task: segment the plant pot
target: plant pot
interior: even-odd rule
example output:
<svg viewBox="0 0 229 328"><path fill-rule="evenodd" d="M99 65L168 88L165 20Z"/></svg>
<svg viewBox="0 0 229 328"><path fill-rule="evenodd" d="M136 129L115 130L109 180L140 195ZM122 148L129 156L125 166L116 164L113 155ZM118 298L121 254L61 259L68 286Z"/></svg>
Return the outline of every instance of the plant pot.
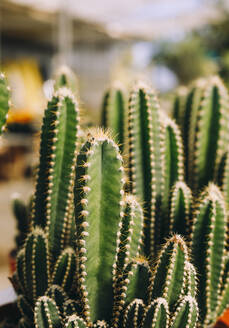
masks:
<svg viewBox="0 0 229 328"><path fill-rule="evenodd" d="M224 313L219 319L214 328L229 328L229 309L227 309Z"/></svg>

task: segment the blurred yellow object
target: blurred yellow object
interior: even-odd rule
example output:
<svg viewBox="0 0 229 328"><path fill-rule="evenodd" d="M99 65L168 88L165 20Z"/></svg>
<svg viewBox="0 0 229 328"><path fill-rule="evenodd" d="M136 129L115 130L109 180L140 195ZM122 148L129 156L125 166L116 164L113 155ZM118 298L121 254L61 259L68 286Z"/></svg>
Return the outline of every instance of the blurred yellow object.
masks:
<svg viewBox="0 0 229 328"><path fill-rule="evenodd" d="M39 70L37 62L33 59L21 59L19 60L6 62L4 66L4 71L7 75L8 81L12 91L12 106L10 110L9 114L8 123L27 123L41 117L43 110L45 106L45 99L42 88L43 84L42 78Z"/></svg>
<svg viewBox="0 0 229 328"><path fill-rule="evenodd" d="M12 123L16 123L23 124L29 123L34 120L34 116L26 110L22 110L15 112L15 111L11 109L8 113L8 117L7 122L8 124Z"/></svg>

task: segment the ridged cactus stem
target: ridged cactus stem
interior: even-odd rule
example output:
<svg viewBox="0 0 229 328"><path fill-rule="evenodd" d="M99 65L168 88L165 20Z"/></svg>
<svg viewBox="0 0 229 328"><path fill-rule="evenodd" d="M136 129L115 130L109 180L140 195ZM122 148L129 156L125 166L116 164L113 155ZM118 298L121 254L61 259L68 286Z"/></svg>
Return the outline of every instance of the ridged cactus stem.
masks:
<svg viewBox="0 0 229 328"><path fill-rule="evenodd" d="M123 275L119 277L116 281L114 285L114 297L113 314L112 327L117 328L119 327L118 324L120 320L124 306L132 302L133 299L142 299L144 303L147 303L149 299L149 290L150 282L152 278L152 273L148 262L145 258L139 257L134 260L126 265L123 269Z"/></svg>
<svg viewBox="0 0 229 328"><path fill-rule="evenodd" d="M74 95L77 95L78 91L78 83L77 78L74 72L68 67L64 65L57 70L57 71L55 75L55 86L54 84L55 91L63 87L66 87L72 91Z"/></svg>
<svg viewBox="0 0 229 328"><path fill-rule="evenodd" d="M123 198L122 204L122 209L120 215L121 216L120 229L118 232L117 252L113 275L115 280L123 273L123 269L126 264L135 258L139 256L139 252L141 251L142 236L143 220L143 212L141 207L136 200L134 196L128 195Z"/></svg>
<svg viewBox="0 0 229 328"><path fill-rule="evenodd" d="M76 271L76 259L75 250L69 247L64 249L58 258L54 267L52 275L52 284L56 284L60 286L67 292L71 290Z"/></svg>
<svg viewBox="0 0 229 328"><path fill-rule="evenodd" d="M196 328L198 323L198 306L196 301L195 298L191 297L190 295L186 295L181 301L178 305L178 306L171 320L170 327L173 328Z"/></svg>
<svg viewBox="0 0 229 328"><path fill-rule="evenodd" d="M214 184L210 184L203 192L200 197L199 205L197 206L196 213L193 224L192 239L192 251L194 263L199 273L201 274L199 278L199 294L198 292L201 318L205 325L214 323L216 319L216 309L220 303L220 292L222 284L222 280L225 260L226 232L226 212L223 197L218 188Z"/></svg>
<svg viewBox="0 0 229 328"><path fill-rule="evenodd" d="M189 161L190 165L189 176L189 181L195 190L207 185L209 181L212 181L222 157L226 149L229 139L229 134L227 130L229 122L229 116L227 112L228 100L228 95L226 89L218 77L211 77L206 83L201 98L195 118L195 124L193 127L193 137L190 135L193 141L191 146L189 148Z"/></svg>
<svg viewBox="0 0 229 328"><path fill-rule="evenodd" d="M176 182L172 189L171 195L170 216L170 225L169 230L172 232L180 234L184 236L188 236L190 232L191 228L191 223L192 201L192 196L191 191L184 182L180 181L179 181L177 182Z"/></svg>
<svg viewBox="0 0 229 328"><path fill-rule="evenodd" d="M144 317L141 324L142 328L169 328L169 309L167 301L164 298L160 297L153 301L150 305L146 307Z"/></svg>
<svg viewBox="0 0 229 328"><path fill-rule="evenodd" d="M35 307L34 318L35 324L35 328L62 328L62 322L60 314L58 309L54 301L50 298L46 296L41 296L36 303Z"/></svg>
<svg viewBox="0 0 229 328"><path fill-rule="evenodd" d="M184 116L183 136L184 142L185 159L186 177L188 181L192 178L191 175L193 170L194 151L196 128L198 116L199 105L202 97L203 92L206 82L204 79L198 79L192 87L190 92L188 93L186 101Z"/></svg>
<svg viewBox="0 0 229 328"><path fill-rule="evenodd" d="M187 280L187 264L189 261L189 256L187 247L183 239L179 235L175 235L169 239L162 249L159 255L154 274L152 280L150 290L150 299L152 300L161 297L165 298L169 305L170 310L186 292Z"/></svg>
<svg viewBox="0 0 229 328"><path fill-rule="evenodd" d="M117 236L120 218L121 202L124 192L123 190L124 176L123 162L117 145L106 135L102 131L98 130L93 136L89 135L88 140L83 146L77 158L75 190L75 211L77 242L77 248L78 258L77 262L78 286L83 308L83 316L88 323L104 319L109 321L111 317L112 307L112 277L113 265L115 261L117 240Z"/></svg>
<svg viewBox="0 0 229 328"><path fill-rule="evenodd" d="M123 87L117 82L112 85L112 87L105 93L102 111L102 126L105 128L110 128L115 137L115 140L119 146L122 153L124 147L125 125L125 93Z"/></svg>
<svg viewBox="0 0 229 328"><path fill-rule="evenodd" d="M169 209L170 193L171 189L176 182L184 180L184 164L183 145L180 131L178 127L173 120L172 120L164 114L161 114L161 123L163 132L164 146L164 189L162 201L162 214L163 220L157 220L156 224L158 224L158 229L160 236L159 241L159 245L163 243L168 235L169 231Z"/></svg>
<svg viewBox="0 0 229 328"><path fill-rule="evenodd" d="M141 324L144 312L144 302L140 299L136 299L130 303L126 308L123 315L123 328L138 328Z"/></svg>
<svg viewBox="0 0 229 328"><path fill-rule="evenodd" d="M159 222L164 183L164 173L161 129L159 113L159 105L155 93L147 86L139 82L131 91L129 102L128 121L129 164L129 175L131 188L131 192L138 197L139 200L143 202L145 212L144 235L144 248L147 256L152 256L156 251L156 240L159 233L155 222Z"/></svg>
<svg viewBox="0 0 229 328"><path fill-rule="evenodd" d="M173 104L172 112L172 116L176 123L181 129L182 133L183 132L184 124L184 117L186 101L186 97L188 92L188 90L186 87L182 86L177 89Z"/></svg>
<svg viewBox="0 0 229 328"><path fill-rule="evenodd" d="M38 297L44 295L50 283L50 264L48 248L48 239L46 235L43 230L38 227L36 227L28 236L25 242L24 249L25 247L24 268L24 272L23 283L25 283L26 293L28 297L31 301L35 302Z"/></svg>
<svg viewBox="0 0 229 328"><path fill-rule="evenodd" d="M70 90L62 88L57 91L48 105L43 122L40 150L40 163L38 172L35 196L33 202L33 221L35 226L40 226L46 229L49 237L49 244L52 257L56 259L64 247L64 239L68 225L68 220L69 212L71 208L70 204L72 197L74 177L74 173L76 158L77 135L78 127L78 106Z"/></svg>

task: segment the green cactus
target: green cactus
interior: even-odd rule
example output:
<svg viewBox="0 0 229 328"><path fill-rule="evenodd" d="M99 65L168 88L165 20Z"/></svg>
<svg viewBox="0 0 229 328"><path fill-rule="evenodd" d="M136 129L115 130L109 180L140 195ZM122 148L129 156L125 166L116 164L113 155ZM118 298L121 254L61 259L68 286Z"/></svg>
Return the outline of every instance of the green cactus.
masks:
<svg viewBox="0 0 229 328"><path fill-rule="evenodd" d="M76 269L76 257L75 250L69 247L63 250L56 262L54 268L52 275L51 282L52 284L61 286L64 290L64 291L68 292L70 291L72 287Z"/></svg>
<svg viewBox="0 0 229 328"><path fill-rule="evenodd" d="M221 296L221 287L225 262L224 262L226 246L227 232L226 212L223 197L218 188L213 184L209 184L200 196L200 201L196 208L196 213L193 224L192 237L192 251L194 264L200 274L198 287L199 291L198 293L200 309L200 313L204 326L215 322L217 318L216 308L220 306Z"/></svg>
<svg viewBox="0 0 229 328"><path fill-rule="evenodd" d="M59 311L54 301L50 298L46 296L41 296L37 301L35 306L34 317L35 324L35 328L63 328L62 322Z"/></svg>
<svg viewBox="0 0 229 328"><path fill-rule="evenodd" d="M23 279L25 283L26 295L30 301L35 302L38 297L44 295L50 283L50 264L48 248L47 238L43 230L38 227L36 227L28 236L25 242L24 248L25 250L25 254L23 266L24 272L24 277Z"/></svg>
<svg viewBox="0 0 229 328"><path fill-rule="evenodd" d="M169 324L169 310L168 305L165 299L163 298L157 298L159 299L154 300L150 305L146 307L144 316L141 324L143 328L168 328Z"/></svg>
<svg viewBox="0 0 229 328"><path fill-rule="evenodd" d="M69 217L71 214L71 210L70 202L72 198L74 175L76 156L77 137L78 125L78 106L71 92L67 88L62 88L58 90L49 103L44 117L41 137L40 154L40 162L37 179L35 196L33 200L33 222L34 226L39 226L45 229L49 237L49 247L51 247L51 260L56 259L64 248L64 242L68 228Z"/></svg>
<svg viewBox="0 0 229 328"><path fill-rule="evenodd" d="M143 212L141 207L136 200L134 196L130 195L126 195L122 203L122 209L120 213L121 220L120 223L120 231L118 237L117 247L116 262L113 266L114 270L114 279L116 280L122 274L124 266L130 261L139 256L140 249L142 241L143 223Z"/></svg>
<svg viewBox="0 0 229 328"><path fill-rule="evenodd" d="M123 152L124 145L125 129L125 119L126 121L125 114L125 92L122 86L116 82L112 86L105 94L102 109L102 116L101 125L105 128L110 128L115 137L115 140L118 144L120 148L121 152Z"/></svg>
<svg viewBox="0 0 229 328"><path fill-rule="evenodd" d="M206 82L204 79L199 79L191 86L191 90L187 93L186 98L184 112L183 123L180 127L183 134L184 147L185 155L185 167L186 179L188 180L191 170L193 161L194 151L190 151L194 149L195 136L197 120L198 118L198 110L202 95L203 90Z"/></svg>
<svg viewBox="0 0 229 328"><path fill-rule="evenodd" d="M227 113L228 103L228 94L226 89L218 77L212 77L207 80L202 80L198 81L188 96L185 121L186 131L185 139L187 164L188 166L188 180L190 185L196 190L205 186L214 178L221 160L225 152L229 138L228 125L228 117Z"/></svg>
<svg viewBox="0 0 229 328"><path fill-rule="evenodd" d="M29 303L25 297L26 296L20 295L19 294L17 301L17 306L20 312L22 317L27 321L25 322L31 323L29 324L33 323L33 319L34 315L32 306Z"/></svg>
<svg viewBox="0 0 229 328"><path fill-rule="evenodd" d="M181 127L182 129L184 126L184 118L186 103L186 99L188 91L188 88L181 86L176 91L175 97L174 98L172 112L172 116L174 119L177 125ZM183 130L182 131L183 133Z"/></svg>
<svg viewBox="0 0 229 328"><path fill-rule="evenodd" d="M54 78L55 78L55 83L54 87L55 91L63 87L66 87L72 91L75 96L77 96L78 90L78 83L77 78L74 72L67 66L61 66L57 71Z"/></svg>
<svg viewBox="0 0 229 328"><path fill-rule="evenodd" d="M169 309L173 309L175 305L185 293L187 289L188 277L188 270L189 256L187 247L185 243L179 235L175 235L169 239L162 249L160 254L158 260L154 274L152 280L150 290L150 295L151 301L160 297L164 298L168 303Z"/></svg>
<svg viewBox="0 0 229 328"><path fill-rule="evenodd" d="M68 300L68 296L66 292L65 292L63 288L58 285L52 284L50 288L47 290L46 295L47 296L54 300L59 310L61 315L64 315L64 310L65 312L64 305Z"/></svg>
<svg viewBox="0 0 229 328"><path fill-rule="evenodd" d="M179 110L176 118L184 121L185 126L181 129L185 140L184 147L192 161L188 167L189 185L194 187L194 195L185 183L183 145L179 130L173 121L161 113L154 91L140 83L132 89L129 102L128 125L129 170L130 188L124 185L126 178L120 149L108 135L100 130L90 132L77 155L78 108L71 93L64 87L56 91L45 113L41 138L40 158L35 195L31 212L22 214L26 207L20 206L20 215L26 220L26 215L32 216L33 224L17 256L17 269L12 281L19 296L17 302L21 317L18 327L43 328L103 328L153 328L194 328L198 325L204 328L216 321L229 304L229 266L226 258L227 238L227 214L223 197L218 188L211 183L202 193L196 204L196 196L199 187L206 185L220 171L221 186L227 202L227 152L225 145L227 140L226 115L227 94L219 81L212 77L209 83L196 84L187 97L184 114ZM200 136L200 125L213 131L213 113L216 113L216 135L205 134ZM188 246L178 233L184 235L191 247L191 254L195 267L191 264ZM208 161L213 169L205 174L199 168L207 167ZM117 101L113 107L114 112L121 103ZM125 119L119 128L125 130ZM165 245L160 248L168 236ZM143 209L138 202L143 203Z"/></svg>
<svg viewBox="0 0 229 328"><path fill-rule="evenodd" d="M127 307L124 312L123 315L123 328L138 328L141 324L144 312L144 304L142 300L143 299L134 299Z"/></svg>
<svg viewBox="0 0 229 328"><path fill-rule="evenodd" d="M159 245L164 242L169 233L169 211L170 193L171 189L176 182L184 180L184 165L183 146L181 136L179 129L173 120L172 120L165 115L161 115L162 136L163 140L164 150L164 190L162 200L162 206L161 215L163 219L159 221L157 217L155 224L159 228L157 229L160 233Z"/></svg>
<svg viewBox="0 0 229 328"><path fill-rule="evenodd" d="M158 241L160 221L160 213L163 193L164 181L164 171L163 162L164 164L163 152L161 148L162 142L161 129L159 113L159 105L155 93L146 85L139 83L131 91L129 100L128 123L129 162L129 173L131 192L138 197L138 199L144 203L145 211L144 234L144 243L145 253L148 257L156 252L156 246Z"/></svg>
<svg viewBox="0 0 229 328"><path fill-rule="evenodd" d="M111 314L112 300L112 274L116 253L117 233L118 233L120 213L120 204L123 193L123 166L118 147L114 142L101 131L97 131L97 135L89 138L82 148L77 158L75 190L75 205L76 227L77 232L78 272L79 291L83 306L83 314L87 322L105 319L109 319Z"/></svg>
<svg viewBox="0 0 229 328"><path fill-rule="evenodd" d="M171 328L187 328L185 327L193 328L197 327L198 313L198 307L197 303L195 299L189 295L186 295L180 302L177 307L176 311L173 317L172 318L170 325Z"/></svg>
<svg viewBox="0 0 229 328"><path fill-rule="evenodd" d="M191 191L185 183L181 181L177 181L179 182L176 182L172 189L171 194L170 216L169 221L170 219L170 225L169 230L172 232L177 233L184 236L188 236L190 232L191 223L192 203L192 196Z"/></svg>
<svg viewBox="0 0 229 328"><path fill-rule="evenodd" d="M75 315L73 315L68 318L66 323L64 327L67 328L85 328L87 327L85 322L80 318L74 314Z"/></svg>

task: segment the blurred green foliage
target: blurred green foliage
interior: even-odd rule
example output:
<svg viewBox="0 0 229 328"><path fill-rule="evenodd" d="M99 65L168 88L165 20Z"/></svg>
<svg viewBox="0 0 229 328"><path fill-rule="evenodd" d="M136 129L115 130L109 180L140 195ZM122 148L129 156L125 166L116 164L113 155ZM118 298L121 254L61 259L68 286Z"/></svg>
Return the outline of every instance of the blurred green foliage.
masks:
<svg viewBox="0 0 229 328"><path fill-rule="evenodd" d="M213 74L217 72L217 66L214 60L206 55L206 50L201 41L201 38L196 36L191 35L183 41L178 43L166 43L162 45L161 50L155 58L155 61L165 65L171 69L176 75L180 83L187 84L191 81L201 76L204 77Z"/></svg>
<svg viewBox="0 0 229 328"><path fill-rule="evenodd" d="M223 2L221 2L217 9L219 13L218 18L197 30L194 31L187 35L179 42L165 42L161 44L160 51L154 59L155 61L168 67L175 73L180 83L186 84L195 79L202 76L208 76L217 73L222 77L227 85L229 85L229 8L225 6Z"/></svg>

